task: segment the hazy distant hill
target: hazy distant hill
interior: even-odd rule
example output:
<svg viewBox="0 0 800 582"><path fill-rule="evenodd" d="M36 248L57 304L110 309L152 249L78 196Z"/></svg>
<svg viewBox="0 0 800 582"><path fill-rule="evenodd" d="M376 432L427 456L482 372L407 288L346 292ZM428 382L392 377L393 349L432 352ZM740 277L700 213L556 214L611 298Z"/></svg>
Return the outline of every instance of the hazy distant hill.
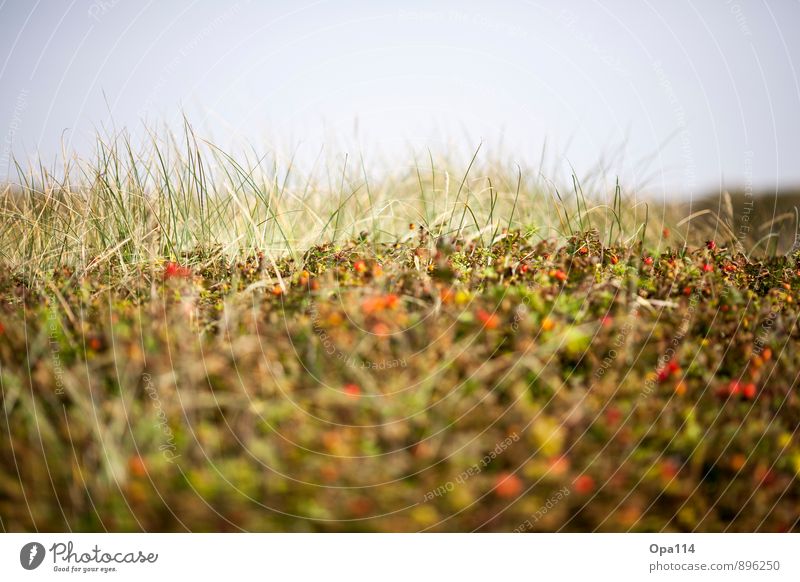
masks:
<svg viewBox="0 0 800 582"><path fill-rule="evenodd" d="M731 237L724 228L718 225L715 215L721 218L747 249L758 243L758 249L764 250L768 245L771 253L776 247L779 252L786 252L792 248L798 228L798 212L800 212L800 187L778 191L761 191L749 193L742 190L731 190L728 197L723 193L711 195L682 204L680 209L682 216L689 216L709 209L713 214L698 216L692 221L692 225L700 227L696 235L717 231L720 239L724 241Z"/></svg>

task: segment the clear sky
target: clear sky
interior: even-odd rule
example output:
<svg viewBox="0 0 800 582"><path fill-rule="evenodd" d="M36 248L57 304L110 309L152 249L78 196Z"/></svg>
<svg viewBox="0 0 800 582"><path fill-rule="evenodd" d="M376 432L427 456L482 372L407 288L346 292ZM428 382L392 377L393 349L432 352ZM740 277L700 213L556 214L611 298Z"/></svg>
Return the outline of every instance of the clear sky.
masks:
<svg viewBox="0 0 800 582"><path fill-rule="evenodd" d="M620 175L627 186L667 195L696 195L725 186L784 187L800 185L800 34L799 0L607 1L439 1L266 1L0 0L0 176L7 174L9 155L26 158L37 153L50 160L62 147L91 154L91 138L98 127L128 127L138 136L144 123L178 124L184 111L199 132L223 145L239 143L316 153L320 144L348 151L354 148L405 164L410 150L465 154L483 140L485 149L536 166L546 138L551 165L545 170L559 175L571 162L580 173L604 159L610 175Z"/></svg>

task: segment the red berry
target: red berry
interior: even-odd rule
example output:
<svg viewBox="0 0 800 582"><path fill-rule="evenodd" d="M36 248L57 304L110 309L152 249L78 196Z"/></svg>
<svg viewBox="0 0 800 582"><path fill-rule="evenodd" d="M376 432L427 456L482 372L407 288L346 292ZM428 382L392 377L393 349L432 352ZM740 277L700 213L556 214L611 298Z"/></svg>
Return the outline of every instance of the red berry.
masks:
<svg viewBox="0 0 800 582"><path fill-rule="evenodd" d="M648 256L644 258L644 263L649 266L653 264L654 261L652 257Z"/></svg>
<svg viewBox="0 0 800 582"><path fill-rule="evenodd" d="M754 399L757 393L757 389L755 383L747 383L742 389L742 394L746 399L750 400Z"/></svg>
<svg viewBox="0 0 800 582"><path fill-rule="evenodd" d="M704 263L702 267L702 270L705 272L709 272L713 271L714 268L712 264L708 263Z"/></svg>
<svg viewBox="0 0 800 582"><path fill-rule="evenodd" d="M348 383L343 387L343 391L349 398L356 399L360 398L361 393L361 389L357 384L353 383Z"/></svg>
<svg viewBox="0 0 800 582"><path fill-rule="evenodd" d="M717 246L715 241L711 240L710 240L706 242L706 246L708 250L715 250Z"/></svg>
<svg viewBox="0 0 800 582"><path fill-rule="evenodd" d="M351 512L355 515L361 517L366 515L372 510L373 504L369 498L361 496L354 499L352 501L348 502L348 506Z"/></svg>
<svg viewBox="0 0 800 582"><path fill-rule="evenodd" d="M606 409L605 415L608 424L613 426L618 424L622 416L622 413L617 407L611 406Z"/></svg>
<svg viewBox="0 0 800 582"><path fill-rule="evenodd" d="M759 464L756 468L754 472L754 477L759 483L759 484L768 486L774 483L776 476L775 472L770 468L763 464Z"/></svg>
<svg viewBox="0 0 800 582"><path fill-rule="evenodd" d="M164 274L163 273L164 279L177 278L186 278L191 275L191 271L186 267L182 266L175 262L169 262L165 265Z"/></svg>
<svg viewBox="0 0 800 582"><path fill-rule="evenodd" d="M576 478L573 484L575 491L581 494L586 494L590 493L594 490L595 486L595 482L593 478L589 475L583 474Z"/></svg>
<svg viewBox="0 0 800 582"><path fill-rule="evenodd" d="M739 381L738 380L734 380L729 383L729 385L728 389L730 396L734 396L739 394L741 390L741 385Z"/></svg>

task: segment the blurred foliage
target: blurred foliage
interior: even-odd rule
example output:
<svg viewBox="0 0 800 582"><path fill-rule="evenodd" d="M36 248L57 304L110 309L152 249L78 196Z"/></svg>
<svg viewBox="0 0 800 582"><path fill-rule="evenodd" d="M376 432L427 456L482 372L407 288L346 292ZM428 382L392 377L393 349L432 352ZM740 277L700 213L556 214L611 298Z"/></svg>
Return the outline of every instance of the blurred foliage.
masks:
<svg viewBox="0 0 800 582"><path fill-rule="evenodd" d="M415 227L398 242L380 242L365 234L350 242L329 243L279 258L253 252L231 256L208 248L135 264L109 252L46 270L9 265L0 272L0 382L3 410L0 443L0 524L7 531L236 531L510 531L521 528L542 531L797 531L800 471L797 328L800 269L795 256L752 259L720 242L690 248L664 234L664 252L651 255L636 242L607 246L596 231L579 232L560 241L500 229L495 237L440 235Z"/></svg>

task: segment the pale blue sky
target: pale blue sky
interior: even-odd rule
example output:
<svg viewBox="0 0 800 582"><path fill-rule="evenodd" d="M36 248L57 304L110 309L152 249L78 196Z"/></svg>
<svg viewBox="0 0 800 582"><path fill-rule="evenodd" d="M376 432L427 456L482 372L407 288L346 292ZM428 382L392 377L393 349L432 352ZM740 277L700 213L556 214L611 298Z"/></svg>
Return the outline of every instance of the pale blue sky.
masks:
<svg viewBox="0 0 800 582"><path fill-rule="evenodd" d="M656 2L590 1L421 2L345 1L135 2L131 0L14 1L0 1L0 175L6 175L10 153L25 158L37 152L50 160L62 146L88 154L95 127L111 123L138 131L143 122L176 124L184 110L198 131L222 144L248 143L316 154L320 144L352 153L357 149L406 164L410 149L465 155L482 139L488 152L504 152L506 159L536 165L545 137L550 145L552 174L564 172L568 161L583 172L600 159L609 157L609 175L619 174L628 188L645 188L654 194L697 194L752 182L757 189L800 185L800 37L800 1L725 0Z"/></svg>

